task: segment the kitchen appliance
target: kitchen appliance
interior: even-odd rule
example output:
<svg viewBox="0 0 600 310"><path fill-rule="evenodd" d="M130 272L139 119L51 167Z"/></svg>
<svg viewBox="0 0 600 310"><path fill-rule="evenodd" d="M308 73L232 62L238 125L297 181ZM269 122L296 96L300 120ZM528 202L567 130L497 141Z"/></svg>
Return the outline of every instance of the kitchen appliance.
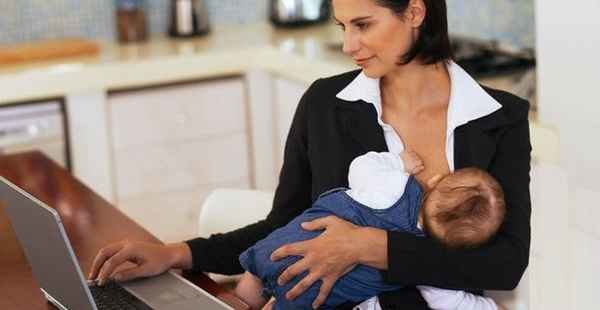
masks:
<svg viewBox="0 0 600 310"><path fill-rule="evenodd" d="M269 10L270 19L276 26L295 26L316 23L328 20L331 12L329 0L271 0Z"/></svg>
<svg viewBox="0 0 600 310"><path fill-rule="evenodd" d="M34 103L0 107L0 155L37 150L43 153L63 167L69 168L69 156L62 105L60 101L50 101L48 102Z"/></svg>
<svg viewBox="0 0 600 310"><path fill-rule="evenodd" d="M169 31L170 36L175 37L189 37L204 34L209 32L210 28L207 8L203 0L171 0L171 21Z"/></svg>

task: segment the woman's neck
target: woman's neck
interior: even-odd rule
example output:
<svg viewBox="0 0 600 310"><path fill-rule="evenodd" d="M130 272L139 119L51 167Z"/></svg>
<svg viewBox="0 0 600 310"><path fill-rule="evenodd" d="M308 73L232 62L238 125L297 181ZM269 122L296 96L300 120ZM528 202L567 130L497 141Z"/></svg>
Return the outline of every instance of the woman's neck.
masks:
<svg viewBox="0 0 600 310"><path fill-rule="evenodd" d="M382 78L380 87L384 103L390 109L419 113L448 103L450 92L450 79L445 64L442 62L432 65L422 65L414 61L408 64L400 66L395 70L389 73Z"/></svg>

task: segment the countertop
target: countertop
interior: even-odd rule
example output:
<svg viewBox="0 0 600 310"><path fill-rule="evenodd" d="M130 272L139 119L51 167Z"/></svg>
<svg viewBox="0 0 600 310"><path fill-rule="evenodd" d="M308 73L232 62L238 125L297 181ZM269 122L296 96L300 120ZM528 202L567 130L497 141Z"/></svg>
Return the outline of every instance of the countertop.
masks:
<svg viewBox="0 0 600 310"><path fill-rule="evenodd" d="M91 90L115 90L189 80L217 77L227 75L241 74L253 70L263 70L308 84L318 78L350 70L355 67L351 60L340 52L339 47L341 36L340 30L334 24L325 24L295 29L278 29L266 23L248 25L216 26L209 35L190 39L154 38L144 43L124 44L98 41L102 51L94 57L69 58L57 61L0 67L0 104L54 97Z"/></svg>

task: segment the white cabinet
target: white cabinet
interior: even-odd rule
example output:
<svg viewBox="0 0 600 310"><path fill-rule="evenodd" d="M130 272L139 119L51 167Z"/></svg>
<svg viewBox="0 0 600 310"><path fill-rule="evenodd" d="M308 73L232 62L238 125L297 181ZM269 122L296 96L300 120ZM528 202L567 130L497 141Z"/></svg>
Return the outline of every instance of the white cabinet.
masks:
<svg viewBox="0 0 600 310"><path fill-rule="evenodd" d="M0 154L10 154L38 150L63 167L67 167L68 150L66 146L66 140L64 124L64 110L60 101L56 100L51 101L24 103L10 106L0 107Z"/></svg>
<svg viewBox="0 0 600 310"><path fill-rule="evenodd" d="M250 151L247 126L247 111L243 79L239 78L229 78L108 94L109 126L111 132L114 186L117 206L161 239L171 241L195 236L197 215L205 196L214 188L228 186L247 188L251 187Z"/></svg>

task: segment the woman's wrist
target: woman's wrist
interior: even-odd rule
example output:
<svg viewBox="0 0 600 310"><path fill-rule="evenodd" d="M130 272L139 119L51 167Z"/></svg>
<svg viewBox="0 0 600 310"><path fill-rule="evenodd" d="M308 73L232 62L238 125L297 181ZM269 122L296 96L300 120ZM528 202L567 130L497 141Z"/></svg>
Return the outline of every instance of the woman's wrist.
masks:
<svg viewBox="0 0 600 310"><path fill-rule="evenodd" d="M361 227L357 229L358 247L358 263L382 270L388 270L387 238L387 231L380 229L369 227Z"/></svg>
<svg viewBox="0 0 600 310"><path fill-rule="evenodd" d="M192 255L191 250L185 242L170 244L166 246L168 250L169 256L169 263L172 268L179 269L188 270L192 268Z"/></svg>

